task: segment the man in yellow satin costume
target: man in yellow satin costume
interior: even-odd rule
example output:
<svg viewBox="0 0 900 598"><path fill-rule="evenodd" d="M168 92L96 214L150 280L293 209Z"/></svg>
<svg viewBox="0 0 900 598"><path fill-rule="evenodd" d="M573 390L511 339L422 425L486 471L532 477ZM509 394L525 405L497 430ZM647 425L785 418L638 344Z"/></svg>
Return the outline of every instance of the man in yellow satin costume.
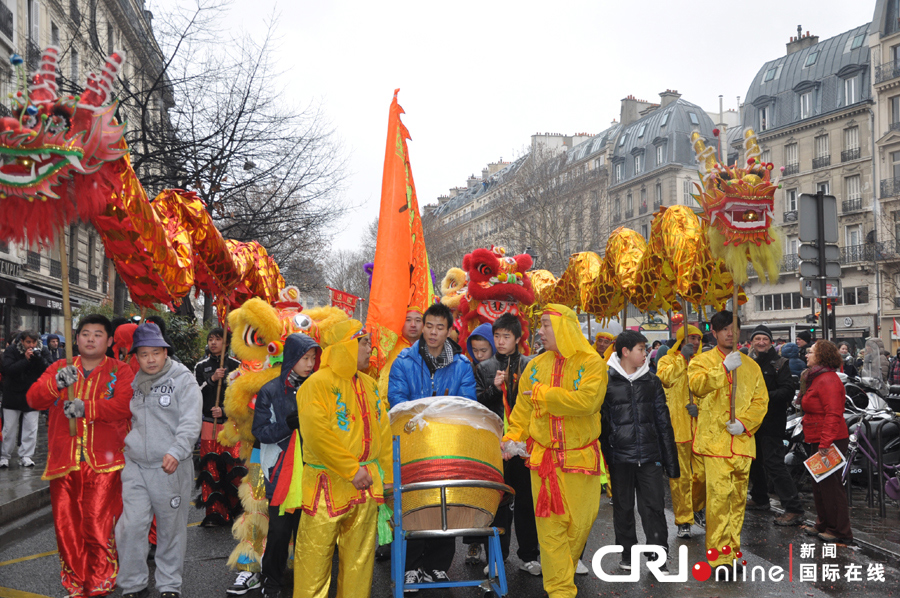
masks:
<svg viewBox="0 0 900 598"><path fill-rule="evenodd" d="M736 341L733 326L733 314L729 311L721 311L712 317L710 323L717 347L692 359L688 367L689 387L700 410L692 450L703 458L706 477L706 548L718 550L718 557L710 560L711 566L730 565L740 549L740 533L743 525L751 461L755 458L755 440L752 435L758 430L767 411L768 393L760 368L754 360L740 352L732 352ZM730 422L731 415L730 400L732 386L736 387L734 423ZM727 554L722 551L725 545L731 549Z"/></svg>
<svg viewBox="0 0 900 598"><path fill-rule="evenodd" d="M669 352L658 361L657 374L663 385L674 431L681 477L669 479L670 488L678 538L691 538L691 525L694 521L701 526L705 526L705 478L702 457L693 453L692 446L696 428L699 409L688 388L688 365L693 355L701 350L702 333L693 324L680 327L676 334L676 343Z"/></svg>
<svg viewBox="0 0 900 598"><path fill-rule="evenodd" d="M386 398L379 397L376 382L360 370L368 366L371 349L370 341L359 321L352 319L335 325L324 334L323 341L326 347L322 355L320 369L308 378L297 393L301 437L303 441L302 509L295 545L293 598L324 598L328 596L335 544L341 544L337 591L337 597L369 597L372 583L378 505L384 502L384 489L392 486L392 443Z"/></svg>
<svg viewBox="0 0 900 598"><path fill-rule="evenodd" d="M526 367L521 376L517 401L509 420L509 429L504 438L504 455L507 459L517 443L525 443L529 454L526 465L530 468L538 536L541 552L544 588L551 598L569 598L577 595L574 579L576 565L598 512L601 491L600 412L607 386L607 366L583 335L575 313L567 307L548 303L541 317L541 331L546 352L535 357Z"/></svg>

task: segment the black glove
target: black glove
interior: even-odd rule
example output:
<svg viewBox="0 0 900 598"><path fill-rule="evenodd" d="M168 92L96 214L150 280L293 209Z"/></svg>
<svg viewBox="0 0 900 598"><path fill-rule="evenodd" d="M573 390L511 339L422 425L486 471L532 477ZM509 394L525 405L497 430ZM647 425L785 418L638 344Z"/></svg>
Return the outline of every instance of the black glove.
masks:
<svg viewBox="0 0 900 598"><path fill-rule="evenodd" d="M299 429L299 413L293 413L288 415L286 419L286 423L291 430L295 430Z"/></svg>
<svg viewBox="0 0 900 598"><path fill-rule="evenodd" d="M685 343L681 348L680 353L687 359L692 357L695 351L694 346L689 343Z"/></svg>
<svg viewBox="0 0 900 598"><path fill-rule="evenodd" d="M688 404L687 406L686 404L686 409L691 417L694 418L698 417L698 412L699 414L698 408L696 404Z"/></svg>

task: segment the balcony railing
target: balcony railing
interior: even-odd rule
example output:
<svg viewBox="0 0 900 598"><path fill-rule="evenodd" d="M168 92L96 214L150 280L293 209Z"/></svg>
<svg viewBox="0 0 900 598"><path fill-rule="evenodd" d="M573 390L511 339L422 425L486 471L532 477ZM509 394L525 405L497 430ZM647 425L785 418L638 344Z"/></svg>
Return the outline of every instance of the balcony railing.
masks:
<svg viewBox="0 0 900 598"><path fill-rule="evenodd" d="M798 221L798 210L791 210L783 212L783 223L792 223Z"/></svg>
<svg viewBox="0 0 900 598"><path fill-rule="evenodd" d="M881 64L875 68L875 83L878 84L900 76L900 60L896 60Z"/></svg>
<svg viewBox="0 0 900 598"><path fill-rule="evenodd" d="M813 159L812 164L813 170L829 166L830 164L830 155L825 155Z"/></svg>
<svg viewBox="0 0 900 598"><path fill-rule="evenodd" d="M621 218L621 213L617 212L614 212L612 216L612 220L613 222L617 222L621 221L622 217Z"/></svg>
<svg viewBox="0 0 900 598"><path fill-rule="evenodd" d="M796 175L799 171L799 163L795 163L791 164L785 165L783 175L786 176Z"/></svg>
<svg viewBox="0 0 900 598"><path fill-rule="evenodd" d="M845 265L866 262L878 261L895 258L897 257L895 245L896 244L892 241L877 243L870 243L845 247L841 248L841 263Z"/></svg>
<svg viewBox="0 0 900 598"><path fill-rule="evenodd" d="M642 204L639 208L639 214L644 214L648 212L649 208L647 204Z"/></svg>
<svg viewBox="0 0 900 598"><path fill-rule="evenodd" d="M628 219L632 218L634 215L634 210L632 209L630 210L626 210L625 213L625 218Z"/></svg>
<svg viewBox="0 0 900 598"><path fill-rule="evenodd" d="M98 277L94 274L89 274L88 279L88 286L90 290L96 291L98 286Z"/></svg>
<svg viewBox="0 0 900 598"><path fill-rule="evenodd" d="M41 50L37 44L30 39L26 40L26 58L29 69L34 70L38 70L41 58Z"/></svg>
<svg viewBox="0 0 900 598"><path fill-rule="evenodd" d="M68 272L69 276L69 280L70 284L80 285L80 270L74 267L70 267Z"/></svg>
<svg viewBox="0 0 900 598"><path fill-rule="evenodd" d="M851 149L843 150L841 153L841 162L845 162L855 160L860 158L861 152L859 147Z"/></svg>
<svg viewBox="0 0 900 598"><path fill-rule="evenodd" d="M845 213L849 212L862 210L862 198L855 198L854 199L844 200L842 203L842 212Z"/></svg>
<svg viewBox="0 0 900 598"><path fill-rule="evenodd" d="M7 38L12 39L14 34L13 19L13 13L4 3L0 3L0 32L6 35Z"/></svg>
<svg viewBox="0 0 900 598"><path fill-rule="evenodd" d="M50 276L54 278L61 279L62 274L61 269L61 264L58 260L52 259L50 261Z"/></svg>
<svg viewBox="0 0 900 598"><path fill-rule="evenodd" d="M653 206L654 210L656 210L661 207L662 207L663 203L664 202L660 199L661 200L654 200Z"/></svg>
<svg viewBox="0 0 900 598"><path fill-rule="evenodd" d="M885 179L880 181L880 198L887 198L900 195L900 178L892 178L890 179Z"/></svg>
<svg viewBox="0 0 900 598"><path fill-rule="evenodd" d="M41 265L41 257L40 253L32 251L28 251L26 265L26 269L35 272L39 272Z"/></svg>
<svg viewBox="0 0 900 598"><path fill-rule="evenodd" d="M794 272L798 270L800 262L798 254L784 254L782 261L781 272Z"/></svg>

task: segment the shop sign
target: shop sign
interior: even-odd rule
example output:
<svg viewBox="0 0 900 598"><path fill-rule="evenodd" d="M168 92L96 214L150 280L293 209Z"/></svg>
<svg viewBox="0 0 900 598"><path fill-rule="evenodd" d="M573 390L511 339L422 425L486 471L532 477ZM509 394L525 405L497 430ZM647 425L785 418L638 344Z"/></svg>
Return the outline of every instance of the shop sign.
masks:
<svg viewBox="0 0 900 598"><path fill-rule="evenodd" d="M22 264L11 262L7 260L0 259L0 276L5 276L17 278L21 277L22 268Z"/></svg>

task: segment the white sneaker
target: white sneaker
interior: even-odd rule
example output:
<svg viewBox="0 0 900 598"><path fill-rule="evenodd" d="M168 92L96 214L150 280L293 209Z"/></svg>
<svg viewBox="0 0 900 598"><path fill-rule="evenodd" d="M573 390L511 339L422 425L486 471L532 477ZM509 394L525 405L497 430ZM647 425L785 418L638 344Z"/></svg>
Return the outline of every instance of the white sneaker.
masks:
<svg viewBox="0 0 900 598"><path fill-rule="evenodd" d="M538 576L542 575L542 567L539 561L535 560L536 561L524 562L520 564L519 569L527 572L534 576Z"/></svg>
<svg viewBox="0 0 900 598"><path fill-rule="evenodd" d="M5 458L0 458L0 468L8 468L9 466L9 460Z"/></svg>
<svg viewBox="0 0 900 598"><path fill-rule="evenodd" d="M484 568L484 575L487 576L489 575L489 565L486 565Z"/></svg>
<svg viewBox="0 0 900 598"><path fill-rule="evenodd" d="M23 457L19 462L22 467L34 467L35 465L34 461L29 457Z"/></svg>
<svg viewBox="0 0 900 598"><path fill-rule="evenodd" d="M589 569L585 566L581 559L579 559L576 568L575 573L579 575L586 575L589 573Z"/></svg>

